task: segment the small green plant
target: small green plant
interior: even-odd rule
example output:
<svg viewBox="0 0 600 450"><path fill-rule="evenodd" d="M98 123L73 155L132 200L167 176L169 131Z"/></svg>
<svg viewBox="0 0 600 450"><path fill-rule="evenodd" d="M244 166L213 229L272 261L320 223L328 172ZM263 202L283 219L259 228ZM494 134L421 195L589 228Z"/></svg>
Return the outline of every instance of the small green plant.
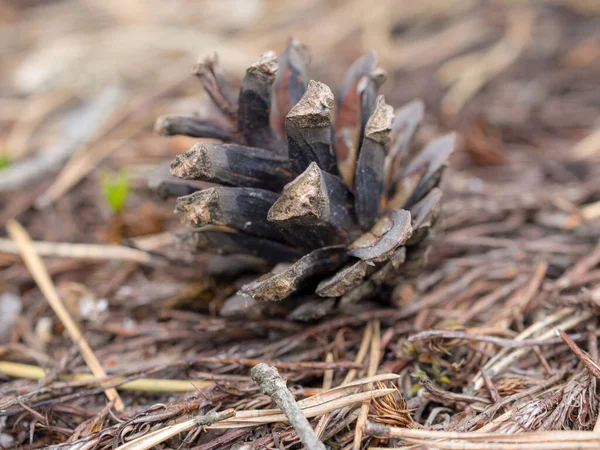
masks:
<svg viewBox="0 0 600 450"><path fill-rule="evenodd" d="M451 384L451 380L446 376L440 376L438 380L440 383L447 384L447 385Z"/></svg>
<svg viewBox="0 0 600 450"><path fill-rule="evenodd" d="M408 357L412 357L416 358L418 356L418 352L414 344L408 341L405 341L402 346L402 350L404 355Z"/></svg>
<svg viewBox="0 0 600 450"><path fill-rule="evenodd" d="M324 442L334 450L339 450L341 447L342 446L336 443L332 440L331 439Z"/></svg>
<svg viewBox="0 0 600 450"><path fill-rule="evenodd" d="M410 391L413 396L418 394L418 392L424 387L420 384L419 383L412 385L412 386Z"/></svg>
<svg viewBox="0 0 600 450"><path fill-rule="evenodd" d="M418 370L416 371L411 373L412 378L413 378L418 381L419 381L427 377L426 373L422 371Z"/></svg>
<svg viewBox="0 0 600 450"><path fill-rule="evenodd" d="M113 211L116 214L120 213L124 207L129 193L130 187L128 177L126 171L121 171L117 174L104 173L101 177L101 183L104 200Z"/></svg>
<svg viewBox="0 0 600 450"><path fill-rule="evenodd" d="M11 163L10 159L9 158L6 154L2 153L0 153L0 170L7 168Z"/></svg>

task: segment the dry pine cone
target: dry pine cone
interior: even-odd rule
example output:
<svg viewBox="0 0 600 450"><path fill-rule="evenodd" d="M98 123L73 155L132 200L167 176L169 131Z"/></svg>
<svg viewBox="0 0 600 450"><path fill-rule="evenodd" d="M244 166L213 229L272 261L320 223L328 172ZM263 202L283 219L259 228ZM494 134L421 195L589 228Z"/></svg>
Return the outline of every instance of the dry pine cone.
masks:
<svg viewBox="0 0 600 450"><path fill-rule="evenodd" d="M184 180L199 180L214 183L214 187L199 190L179 185L178 194L192 192L177 199L176 208L183 222L195 228L179 240L197 251L224 254L250 254L265 260L274 267L271 272L241 287L240 293L227 301L223 312L239 310L241 305L254 310L270 302L281 302L294 309L291 318L306 318L327 313L338 303L352 303L378 292L381 288L413 274L422 266L439 210L441 193L437 186L454 145L454 135L439 137L418 151L412 151L411 141L423 117L423 102L414 101L394 111L377 92L385 77L371 51L351 65L336 102L328 85L308 79L308 53L302 45L291 38L278 62L274 52L265 53L246 72L238 97L234 98L214 56L204 59L193 69L221 114L208 121L195 116L163 116L157 120L156 129L162 135L182 135L216 139L224 143L199 143L172 161L171 175Z"/></svg>

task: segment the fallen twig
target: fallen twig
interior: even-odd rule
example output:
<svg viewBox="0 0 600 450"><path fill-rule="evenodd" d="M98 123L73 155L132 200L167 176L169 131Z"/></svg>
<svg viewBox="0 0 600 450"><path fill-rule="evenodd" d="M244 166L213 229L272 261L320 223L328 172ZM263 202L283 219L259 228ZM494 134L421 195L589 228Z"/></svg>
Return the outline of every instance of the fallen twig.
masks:
<svg viewBox="0 0 600 450"><path fill-rule="evenodd" d="M228 409L220 412L212 412L175 425L165 427L138 438L116 448L116 450L144 450L149 449L159 444L176 435L190 430L195 427L207 427L213 424L235 416L236 412L232 409Z"/></svg>
<svg viewBox="0 0 600 450"><path fill-rule="evenodd" d="M575 343L562 329L556 330L556 334L564 341L583 364L586 368L595 378L600 379L600 366L585 352Z"/></svg>
<svg viewBox="0 0 600 450"><path fill-rule="evenodd" d="M263 392L272 398L287 417L297 433L301 441L308 450L326 450L325 446L319 439L291 393L287 388L286 381L280 376L275 368L262 363L253 368L251 372L252 379L258 384Z"/></svg>

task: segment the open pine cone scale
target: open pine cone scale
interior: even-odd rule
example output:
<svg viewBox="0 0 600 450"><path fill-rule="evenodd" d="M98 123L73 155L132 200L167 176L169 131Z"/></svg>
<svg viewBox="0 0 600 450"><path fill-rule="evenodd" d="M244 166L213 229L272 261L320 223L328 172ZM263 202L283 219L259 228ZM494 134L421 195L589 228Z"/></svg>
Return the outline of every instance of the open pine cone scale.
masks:
<svg viewBox="0 0 600 450"><path fill-rule="evenodd" d="M224 254L249 254L263 259L275 266L271 272L243 286L239 294L228 303L249 306L287 299L300 308L290 315L301 319L308 310L328 311L338 302L355 302L404 276L410 276L423 264L438 216L441 192L437 187L454 145L454 135L447 135L436 139L417 152L412 149L411 142L423 117L423 102L414 101L395 111L377 91L386 78L371 51L354 63L348 71L337 100L327 85L308 79L308 51L291 38L278 63L274 52L266 53L246 71L237 100L233 96L215 58L205 58L194 70L221 114L210 121L194 116L163 116L157 120L156 129L162 135L178 134L217 139L224 143L198 143L171 163L171 175L186 180L202 180L215 185L178 198L175 206L183 222L195 229L180 237L180 242L196 251ZM225 304L224 311L236 309Z"/></svg>

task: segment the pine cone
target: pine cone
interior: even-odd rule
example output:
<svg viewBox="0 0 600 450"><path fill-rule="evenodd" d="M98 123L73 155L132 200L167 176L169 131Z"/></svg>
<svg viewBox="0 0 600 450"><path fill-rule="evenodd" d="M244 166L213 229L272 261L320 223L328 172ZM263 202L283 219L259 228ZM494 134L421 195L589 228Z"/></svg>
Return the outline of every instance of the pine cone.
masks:
<svg viewBox="0 0 600 450"><path fill-rule="evenodd" d="M394 111L377 92L385 77L371 51L353 63L345 78L336 104L329 86L308 79L308 52L296 41L291 38L278 63L274 52L265 53L245 73L238 99L234 98L215 57L206 58L195 67L195 73L222 114L210 121L188 116L163 116L157 120L156 129L162 135L181 134L194 137L213 138L225 143L198 143L171 163L171 174L181 179L208 181L217 185L177 198L176 209L183 222L196 229L180 237L181 242L197 251L224 254L250 254L265 260L274 267L271 272L241 287L240 294L226 302L223 312L235 310L241 304L249 306L282 301L300 307L290 315L297 318L326 313L338 302L353 302L373 294L403 277L414 275L423 264L438 215L441 193L437 186L454 145L454 135L441 136L417 152L412 151L411 141L423 117L423 102L414 101Z"/></svg>

